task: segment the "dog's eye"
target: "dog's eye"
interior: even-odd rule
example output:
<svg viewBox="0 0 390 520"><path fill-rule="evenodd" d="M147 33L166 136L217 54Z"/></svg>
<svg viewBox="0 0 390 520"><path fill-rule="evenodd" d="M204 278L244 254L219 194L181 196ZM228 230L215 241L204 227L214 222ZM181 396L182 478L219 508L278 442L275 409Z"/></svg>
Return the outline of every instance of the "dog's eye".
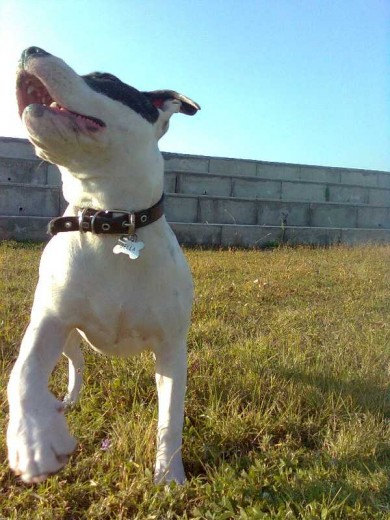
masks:
<svg viewBox="0 0 390 520"><path fill-rule="evenodd" d="M102 78L107 79L112 81L116 81L119 79L117 78L113 75L109 73L103 73L102 76Z"/></svg>
<svg viewBox="0 0 390 520"><path fill-rule="evenodd" d="M109 73L104 73L97 72L93 73L89 76L95 79L103 80L116 81L114 82L120 81L117 77Z"/></svg>

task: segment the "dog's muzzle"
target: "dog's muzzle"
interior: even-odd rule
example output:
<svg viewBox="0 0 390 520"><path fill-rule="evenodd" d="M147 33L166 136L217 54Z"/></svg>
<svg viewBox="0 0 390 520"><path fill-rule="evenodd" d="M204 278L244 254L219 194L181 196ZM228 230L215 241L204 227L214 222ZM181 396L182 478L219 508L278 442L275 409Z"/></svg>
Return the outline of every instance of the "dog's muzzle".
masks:
<svg viewBox="0 0 390 520"><path fill-rule="evenodd" d="M55 218L50 221L48 227L48 234L55 235L60 232L76 231L83 232L91 232L95 234L124 234L131 235L135 234L135 230L148 225L156 221L162 217L164 212L164 193L158 202L148 209L135 212L126 212L119 210L98 210L90 208L81 209L78 216L68 216Z"/></svg>

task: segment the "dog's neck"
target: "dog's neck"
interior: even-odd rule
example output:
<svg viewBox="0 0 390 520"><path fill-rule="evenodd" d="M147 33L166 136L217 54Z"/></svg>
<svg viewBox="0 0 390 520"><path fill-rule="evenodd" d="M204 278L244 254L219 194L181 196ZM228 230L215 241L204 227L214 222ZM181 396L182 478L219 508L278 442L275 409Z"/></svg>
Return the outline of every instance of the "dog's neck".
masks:
<svg viewBox="0 0 390 520"><path fill-rule="evenodd" d="M90 207L96 209L110 209L138 211L149 207L159 200L163 191L164 167L163 159L156 143L155 147L151 147L146 151L130 152L109 160L102 158L87 168L80 169L77 165L65 167L59 166L62 176L64 196L71 208L79 208Z"/></svg>

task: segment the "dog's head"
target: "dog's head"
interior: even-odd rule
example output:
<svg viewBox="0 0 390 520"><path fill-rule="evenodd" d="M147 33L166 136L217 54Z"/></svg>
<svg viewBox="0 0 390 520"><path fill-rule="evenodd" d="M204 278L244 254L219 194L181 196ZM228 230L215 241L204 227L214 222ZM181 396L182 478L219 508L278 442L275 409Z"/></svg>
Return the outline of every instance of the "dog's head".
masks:
<svg viewBox="0 0 390 520"><path fill-rule="evenodd" d="M167 131L171 115L180 112L187 115L193 115L200 109L199 105L187 97L172 90L161 90L149 92L141 92L108 73L93 73L81 76L76 73L62 60L37 47L30 47L22 53L17 74L17 97L19 112L31 141L35 146L37 155L50 162L74 169L82 166L86 159L90 164L92 156L98 161L120 154L125 148L128 153L133 153L135 149L142 153L146 146L150 148Z"/></svg>

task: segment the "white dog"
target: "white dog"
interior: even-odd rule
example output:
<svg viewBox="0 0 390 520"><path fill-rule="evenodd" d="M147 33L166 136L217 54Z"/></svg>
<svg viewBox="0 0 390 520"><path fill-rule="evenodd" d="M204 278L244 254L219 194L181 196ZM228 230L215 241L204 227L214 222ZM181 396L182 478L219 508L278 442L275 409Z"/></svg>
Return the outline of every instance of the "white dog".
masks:
<svg viewBox="0 0 390 520"><path fill-rule="evenodd" d="M7 438L10 467L26 482L35 483L60 470L77 444L69 433L63 411L65 406L48 391L48 380L62 352L69 358L70 373L69 390L66 402L76 401L81 385L83 358L79 347L80 335L96 350L107 355L129 356L150 348L155 354L159 408L155 480L183 482L185 478L181 455L182 433L186 379L186 337L189 325L193 293L192 278L183 254L163 214L163 160L156 141L167 131L170 117L178 112L193 116L200 107L187 97L172 91L139 92L110 74L96 73L80 76L61 60L36 47L23 51L17 75L17 95L20 114L38 156L59 166L62 174L64 196L69 204L64 216L50 222L50 231L54 235L43 252L30 323L23 339L19 356L12 371L8 387L10 414Z"/></svg>

